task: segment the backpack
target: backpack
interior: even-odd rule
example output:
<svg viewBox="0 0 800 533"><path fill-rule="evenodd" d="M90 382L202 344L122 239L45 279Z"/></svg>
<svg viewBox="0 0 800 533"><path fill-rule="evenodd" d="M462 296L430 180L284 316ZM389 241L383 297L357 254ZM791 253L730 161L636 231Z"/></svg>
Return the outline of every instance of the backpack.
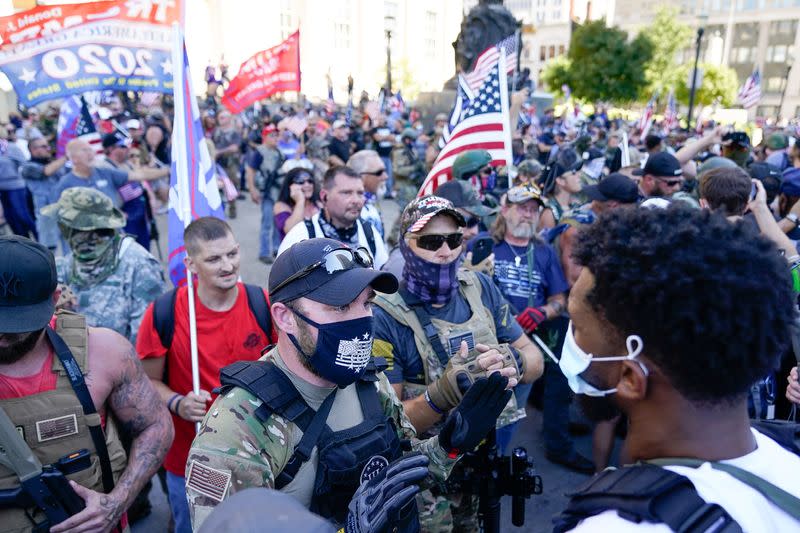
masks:
<svg viewBox="0 0 800 533"><path fill-rule="evenodd" d="M175 323L174 310L178 289L173 289L158 297L155 301L153 307L153 323L162 344L165 348L169 349L173 339ZM272 328L271 318L266 297L260 287L248 284L244 284L249 309L260 327L270 340Z"/></svg>
<svg viewBox="0 0 800 533"><path fill-rule="evenodd" d="M370 222L359 217L359 220L363 229L368 246L373 258L375 257L376 251L376 244L374 230ZM309 219L305 219L304 221L308 234L309 239L317 237L314 223Z"/></svg>
<svg viewBox="0 0 800 533"><path fill-rule="evenodd" d="M800 499L741 468L723 463L690 459L671 458L653 460L616 469L607 469L593 477L572 494L567 508L554 519L554 532L561 532L571 530L582 520L608 510L616 510L622 518L636 522L664 523L674 531L689 533L700 533L711 529L717 533L737 533L743 531L738 523L718 504L707 502L700 497L690 479L660 466L670 465L694 467L707 463L713 468L724 471L760 493L775 505L794 517L800 516ZM751 425L774 440L785 449L800 456L800 424L790 422L758 420Z"/></svg>

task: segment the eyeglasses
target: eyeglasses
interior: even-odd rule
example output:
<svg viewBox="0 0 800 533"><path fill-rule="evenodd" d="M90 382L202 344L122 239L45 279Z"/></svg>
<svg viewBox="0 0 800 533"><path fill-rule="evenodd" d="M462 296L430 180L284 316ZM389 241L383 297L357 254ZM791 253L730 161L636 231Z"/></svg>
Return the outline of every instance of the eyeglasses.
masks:
<svg viewBox="0 0 800 533"><path fill-rule="evenodd" d="M449 250L454 250L462 245L463 241L463 233L451 233L449 234L429 234L419 235L411 234L410 238L417 240L417 244L420 248L431 251L439 250L446 241Z"/></svg>
<svg viewBox="0 0 800 533"><path fill-rule="evenodd" d="M673 180L662 178L664 177L656 176L656 179L663 182L664 183L669 187L674 187L682 184L684 180L680 179L671 179Z"/></svg>
<svg viewBox="0 0 800 533"><path fill-rule="evenodd" d="M312 264L293 274L280 283L274 288L270 292L274 294L291 283L297 280L307 276L316 269L324 266L328 274L347 270L358 267L368 268L372 268L373 264L373 260L368 250L362 246L354 250L350 248L343 247L335 249L325 254L321 260Z"/></svg>
<svg viewBox="0 0 800 533"><path fill-rule="evenodd" d="M302 174L293 178L292 183L294 184L298 184L313 183L313 179L310 175L306 174Z"/></svg>
<svg viewBox="0 0 800 533"><path fill-rule="evenodd" d="M367 171L361 173L363 174L376 176L380 176L387 172L386 171L386 170L387 169L383 168L376 171L369 172Z"/></svg>

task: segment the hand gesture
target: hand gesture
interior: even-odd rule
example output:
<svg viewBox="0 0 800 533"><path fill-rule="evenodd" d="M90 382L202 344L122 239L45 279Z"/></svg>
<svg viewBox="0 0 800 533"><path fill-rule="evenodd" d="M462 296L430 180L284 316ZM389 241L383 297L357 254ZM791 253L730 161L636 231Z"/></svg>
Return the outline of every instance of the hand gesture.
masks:
<svg viewBox="0 0 800 533"><path fill-rule="evenodd" d="M86 506L82 511L55 525L49 530L53 533L76 532L89 531L107 533L117 524L124 510L123 506L124 502L118 500L110 494L103 494L84 487L70 480L69 482L75 493L83 499Z"/></svg>
<svg viewBox="0 0 800 533"><path fill-rule="evenodd" d="M305 203L305 194L302 189L302 185L294 183L290 185L289 195L290 193L290 198L294 201L295 205Z"/></svg>

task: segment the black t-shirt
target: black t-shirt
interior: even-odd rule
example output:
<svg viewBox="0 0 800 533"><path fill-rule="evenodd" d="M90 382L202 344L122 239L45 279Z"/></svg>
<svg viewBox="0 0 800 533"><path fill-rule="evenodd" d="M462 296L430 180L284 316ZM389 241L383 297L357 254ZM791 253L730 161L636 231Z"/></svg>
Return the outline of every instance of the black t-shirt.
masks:
<svg viewBox="0 0 800 533"><path fill-rule="evenodd" d="M334 155L338 157L345 163L347 162L350 156L350 144L349 140L343 141L336 138L332 138L328 148L330 155Z"/></svg>
<svg viewBox="0 0 800 533"><path fill-rule="evenodd" d="M374 140L374 135L384 136L392 133L388 127L379 127L373 129L370 133L371 137L373 138L375 150L380 157L390 157L394 143L390 140L384 140L380 141Z"/></svg>

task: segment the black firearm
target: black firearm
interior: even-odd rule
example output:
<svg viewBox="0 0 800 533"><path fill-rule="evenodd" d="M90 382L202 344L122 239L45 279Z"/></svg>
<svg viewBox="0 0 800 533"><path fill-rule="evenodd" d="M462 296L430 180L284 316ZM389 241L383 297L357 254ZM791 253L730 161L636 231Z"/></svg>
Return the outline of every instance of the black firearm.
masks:
<svg viewBox="0 0 800 533"><path fill-rule="evenodd" d="M0 463L14 471L20 479L20 486L10 489L0 490L0 508L17 508L24 509L33 523L33 532L46 532L54 525L81 511L85 506L83 499L77 495L64 475L87 467L90 459L88 450L81 450L64 457L55 465L42 466L3 409L0 406ZM37 508L43 512L46 518L37 523L27 510Z"/></svg>
<svg viewBox="0 0 800 533"><path fill-rule="evenodd" d="M519 528L525 524L525 500L533 495L541 494L543 489L541 477L535 473L532 459L528 457L527 450L522 447L515 448L510 456L499 455L497 448L495 430L488 434L482 445L473 452L468 453L459 461L460 473L447 480L448 491L474 494L478 495L479 501L478 517L483 533L493 533L501 531L500 522L501 497L508 494L512 499L512 523Z"/></svg>

